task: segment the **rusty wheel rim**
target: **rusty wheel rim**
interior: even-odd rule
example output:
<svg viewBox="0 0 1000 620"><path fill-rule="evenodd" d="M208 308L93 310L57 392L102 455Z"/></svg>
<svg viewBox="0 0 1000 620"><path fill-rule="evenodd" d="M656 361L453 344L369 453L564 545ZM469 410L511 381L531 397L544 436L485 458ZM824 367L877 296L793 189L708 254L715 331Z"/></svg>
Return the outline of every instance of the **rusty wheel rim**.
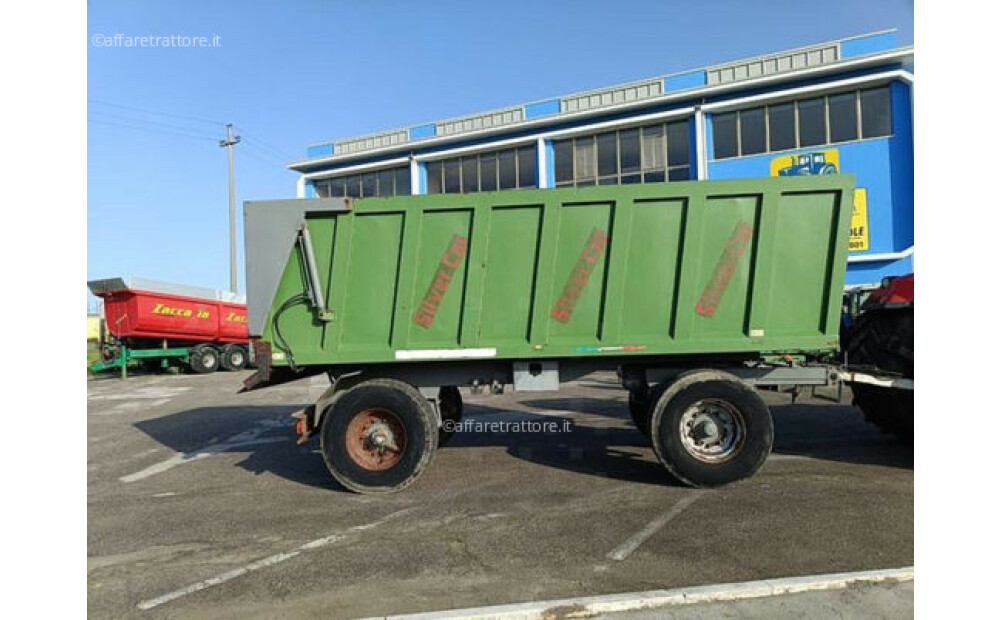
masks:
<svg viewBox="0 0 1000 620"><path fill-rule="evenodd" d="M401 460L406 447L406 431L400 419L395 413L385 409L371 408L357 413L348 425L346 435L346 451L353 462L364 469L371 471L382 471L393 467Z"/></svg>

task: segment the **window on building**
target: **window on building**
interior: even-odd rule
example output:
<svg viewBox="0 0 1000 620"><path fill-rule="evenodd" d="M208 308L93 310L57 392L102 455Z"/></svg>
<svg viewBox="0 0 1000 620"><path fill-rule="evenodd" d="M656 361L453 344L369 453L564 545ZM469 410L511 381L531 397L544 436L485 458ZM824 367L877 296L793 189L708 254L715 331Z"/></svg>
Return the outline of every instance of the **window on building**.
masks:
<svg viewBox="0 0 1000 620"><path fill-rule="evenodd" d="M632 129L619 132L619 142L621 173L621 184L637 183L641 182L641 161L640 138L640 130L636 129Z"/></svg>
<svg viewBox="0 0 1000 620"><path fill-rule="evenodd" d="M452 159L443 161L443 171L444 179L443 181L444 193L457 193L461 192L460 159Z"/></svg>
<svg viewBox="0 0 1000 620"><path fill-rule="evenodd" d="M394 171L390 169L377 172L377 183L376 194L380 197L386 197L394 195Z"/></svg>
<svg viewBox="0 0 1000 620"><path fill-rule="evenodd" d="M594 185L596 180L596 155L595 140L594 136L586 136L588 137L574 139L574 178L577 186L581 186Z"/></svg>
<svg viewBox="0 0 1000 620"><path fill-rule="evenodd" d="M573 140L564 140L553 143L555 176L556 187L571 186L574 181Z"/></svg>
<svg viewBox="0 0 1000 620"><path fill-rule="evenodd" d="M537 163L536 147L533 145L519 148L517 152L518 172L518 188L524 188L537 187Z"/></svg>
<svg viewBox="0 0 1000 620"><path fill-rule="evenodd" d="M664 133L662 125L646 126L641 129L642 156L643 182L661 182L666 180L665 166L666 162L665 154Z"/></svg>
<svg viewBox="0 0 1000 620"><path fill-rule="evenodd" d="M768 135L770 151L778 151L796 148L795 109L793 103L768 106Z"/></svg>
<svg viewBox="0 0 1000 620"><path fill-rule="evenodd" d="M536 146L524 147L430 162L426 164L428 180L427 190L429 194L446 193L467 193L531 187L537 187L536 170Z"/></svg>
<svg viewBox="0 0 1000 620"><path fill-rule="evenodd" d="M799 138L799 146L803 147L823 144L827 142L825 98L816 98L797 102Z"/></svg>
<svg viewBox="0 0 1000 620"><path fill-rule="evenodd" d="M719 159L739 156L738 140L737 113L725 113L715 115L712 122L714 149L714 158Z"/></svg>
<svg viewBox="0 0 1000 620"><path fill-rule="evenodd" d="M596 136L597 152L597 171L598 179L600 184L618 184L619 165L618 156L618 141L617 132L608 132Z"/></svg>
<svg viewBox="0 0 1000 620"><path fill-rule="evenodd" d="M495 154L492 153L480 156L480 187L481 191L496 191L497 187L497 159Z"/></svg>
<svg viewBox="0 0 1000 620"><path fill-rule="evenodd" d="M375 173L366 173L362 175L361 192L361 197L372 197L377 195L377 177Z"/></svg>
<svg viewBox="0 0 1000 620"><path fill-rule="evenodd" d="M479 178L478 157L472 156L470 157L465 157L461 159L461 189L462 193L470 193L479 191Z"/></svg>
<svg viewBox="0 0 1000 620"><path fill-rule="evenodd" d="M858 139L858 100L856 91L832 96L828 98L830 128L830 141L834 143Z"/></svg>
<svg viewBox="0 0 1000 620"><path fill-rule="evenodd" d="M669 123L666 125L667 141L667 161L669 173L669 180L673 181L688 180L690 176L690 162L689 129L687 120Z"/></svg>
<svg viewBox="0 0 1000 620"><path fill-rule="evenodd" d="M410 167L408 166L396 168L394 176L394 195L409 195L412 193Z"/></svg>
<svg viewBox="0 0 1000 620"><path fill-rule="evenodd" d="M890 91L888 87L875 88L877 89L864 90L860 92L861 121L861 134L863 138L869 138L890 135L892 131L891 104Z"/></svg>
<svg viewBox="0 0 1000 620"><path fill-rule="evenodd" d="M714 156L719 159L822 145L892 135L891 99L889 86L871 89L851 91L767 106L766 119L762 119L759 108L717 114L712 116ZM761 149L761 124L766 128L766 145Z"/></svg>
<svg viewBox="0 0 1000 620"><path fill-rule="evenodd" d="M444 184L443 183L443 162L428 162L426 165L427 188L427 193L432 194L443 193Z"/></svg>
<svg viewBox="0 0 1000 620"><path fill-rule="evenodd" d="M749 155L766 152L767 148L767 142L765 112L764 107L739 111L741 154Z"/></svg>
<svg viewBox="0 0 1000 620"><path fill-rule="evenodd" d="M665 180L684 180L690 178L690 158L688 122L684 120L666 124L662 123L558 141L554 144L556 187L623 184L647 182L661 182Z"/></svg>
<svg viewBox="0 0 1000 620"><path fill-rule="evenodd" d="M506 190L517 188L516 165L516 151L512 150L505 150L498 153L499 179L499 190Z"/></svg>
<svg viewBox="0 0 1000 620"><path fill-rule="evenodd" d="M361 175L352 175L346 179L346 196L354 198L360 198L362 195L362 180Z"/></svg>

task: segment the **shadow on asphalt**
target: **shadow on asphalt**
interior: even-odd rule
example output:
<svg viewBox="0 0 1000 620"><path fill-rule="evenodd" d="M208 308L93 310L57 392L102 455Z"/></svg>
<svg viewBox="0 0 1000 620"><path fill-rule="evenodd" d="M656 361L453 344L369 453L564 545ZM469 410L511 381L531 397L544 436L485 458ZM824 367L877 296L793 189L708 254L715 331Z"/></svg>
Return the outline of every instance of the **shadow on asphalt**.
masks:
<svg viewBox="0 0 1000 620"><path fill-rule="evenodd" d="M303 446L297 445L291 413L304 406L298 405L267 406L200 407L136 423L135 427L171 450L187 454L209 451L247 455L236 465L255 475L268 472L291 481L321 488L347 492L338 485L330 475L318 450L318 440Z"/></svg>
<svg viewBox="0 0 1000 620"><path fill-rule="evenodd" d="M625 403L588 398L522 400L521 405L553 411L580 412L623 420L620 427L592 426L569 415L539 414L501 409L470 403L464 407L467 421L551 421L560 429L567 420L571 432L500 432L488 430L456 433L443 450L474 450L498 446L514 457L534 463L583 474L667 486L679 485L658 463L648 440L633 427ZM342 491L326 470L316 438L304 446L296 445L290 414L302 405L275 406L202 407L136 423L136 427L160 443L176 452L193 453L221 446L220 452L246 453L246 458L237 465L255 474L269 472L297 483ZM868 425L854 407L841 405L789 404L771 406L775 428L774 454L803 456L823 460L913 469L913 447ZM241 433L253 436L248 444L225 447L230 443L239 443ZM252 444L254 438L284 438L288 440Z"/></svg>

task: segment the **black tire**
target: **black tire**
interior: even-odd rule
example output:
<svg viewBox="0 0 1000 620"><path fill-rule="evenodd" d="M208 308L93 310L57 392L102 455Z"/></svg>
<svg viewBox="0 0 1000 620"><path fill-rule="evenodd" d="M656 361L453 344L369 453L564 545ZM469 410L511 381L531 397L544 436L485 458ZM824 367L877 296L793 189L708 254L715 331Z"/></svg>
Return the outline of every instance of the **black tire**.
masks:
<svg viewBox="0 0 1000 620"><path fill-rule="evenodd" d="M912 307L897 308L877 308L863 312L846 334L844 342L845 361L853 368L892 372L911 380L914 375L914 328ZM909 390L899 390L861 384L855 384L851 387L854 394L854 403L862 412L867 420L885 432L891 433L906 441L912 441L914 432L914 419L913 392Z"/></svg>
<svg viewBox="0 0 1000 620"><path fill-rule="evenodd" d="M867 366L881 370L900 374L907 378L912 378L914 370L914 338L913 307L905 308L883 308L868 310L859 315L854 324L845 335L844 350L847 363L852 367Z"/></svg>
<svg viewBox="0 0 1000 620"><path fill-rule="evenodd" d="M220 363L222 368L228 371L236 371L245 368L247 364L248 356L246 349L240 345L234 344L228 344L223 347L221 354Z"/></svg>
<svg viewBox="0 0 1000 620"><path fill-rule="evenodd" d="M914 437L914 394L912 390L905 390L886 388L857 383L852 385L852 391L854 395L854 403L862 412L866 420L876 426L884 432L893 434L903 440L912 442Z"/></svg>
<svg viewBox="0 0 1000 620"><path fill-rule="evenodd" d="M447 427L459 424L462 418L463 404L460 392L458 388L454 386L442 386L439 391L438 400L438 405L441 416L442 425L439 431L438 447L445 445L455 434L454 427L450 430L446 430Z"/></svg>
<svg viewBox="0 0 1000 620"><path fill-rule="evenodd" d="M638 390L630 390L628 402L629 410L633 422L642 435L648 438L650 435L650 423L652 414L650 400L651 391L649 387Z"/></svg>
<svg viewBox="0 0 1000 620"><path fill-rule="evenodd" d="M352 491L368 494L396 492L413 483L430 464L438 444L438 431L436 417L430 403L413 387L400 381L385 379L375 379L360 383L343 393L324 415L320 431L321 447L325 463L333 476L341 485ZM370 456L376 452L369 443L349 435L348 431L353 421L371 413L391 419L398 432L391 433L392 443L399 447L398 451L382 450L393 463L381 470L367 467L351 453L360 450Z"/></svg>
<svg viewBox="0 0 1000 620"><path fill-rule="evenodd" d="M188 364L194 373L201 374L206 374L215 372L220 367L221 357L219 351L213 345L199 345L194 347L190 351Z"/></svg>
<svg viewBox="0 0 1000 620"><path fill-rule="evenodd" d="M651 425L654 450L663 466L678 480L692 487L716 487L752 476L764 463L773 445L773 422L768 407L754 389L733 375L721 371L701 370L683 374L663 390L652 409ZM724 450L725 445L685 447L697 442L694 426L685 426L684 439L680 428L693 417L695 421L701 420L700 429L705 429L704 420L710 419L717 430L727 428L717 435L722 439L733 438L729 448ZM731 420L732 424L714 424L720 411L723 418ZM721 450L718 454L709 454L716 446Z"/></svg>

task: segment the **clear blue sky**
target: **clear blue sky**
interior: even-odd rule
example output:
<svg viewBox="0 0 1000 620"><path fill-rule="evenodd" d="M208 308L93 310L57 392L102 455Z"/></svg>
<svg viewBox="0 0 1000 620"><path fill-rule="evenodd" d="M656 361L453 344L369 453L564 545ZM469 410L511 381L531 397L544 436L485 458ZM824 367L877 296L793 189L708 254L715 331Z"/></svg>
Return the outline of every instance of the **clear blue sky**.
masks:
<svg viewBox="0 0 1000 620"><path fill-rule="evenodd" d="M913 4L907 0L842 0L835 2L705 0L691 1L499 0L495 2L378 0L346 2L326 1L89 1L88 8L88 278L134 275L218 288L228 285L228 203L225 150L216 145L225 128L207 121L233 122L246 141L236 147L237 200L294 197L296 176L282 165L304 155L309 144L513 104L887 28L897 28L900 45L913 42ZM94 46L95 36L120 34L128 36L219 36L219 48L138 48ZM239 242L242 291L242 236Z"/></svg>

